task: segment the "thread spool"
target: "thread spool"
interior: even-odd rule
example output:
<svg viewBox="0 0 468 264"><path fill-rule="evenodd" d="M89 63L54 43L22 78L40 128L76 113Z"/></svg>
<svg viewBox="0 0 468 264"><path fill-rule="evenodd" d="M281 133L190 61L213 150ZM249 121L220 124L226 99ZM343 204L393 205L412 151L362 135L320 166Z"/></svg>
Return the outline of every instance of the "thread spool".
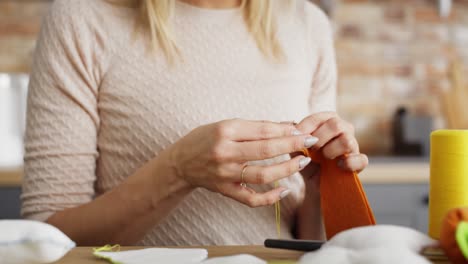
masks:
<svg viewBox="0 0 468 264"><path fill-rule="evenodd" d="M431 133L430 177L429 210L429 235L435 239L439 239L441 226L443 220L446 214L450 209L458 207L468 206L468 130L438 130Z"/></svg>

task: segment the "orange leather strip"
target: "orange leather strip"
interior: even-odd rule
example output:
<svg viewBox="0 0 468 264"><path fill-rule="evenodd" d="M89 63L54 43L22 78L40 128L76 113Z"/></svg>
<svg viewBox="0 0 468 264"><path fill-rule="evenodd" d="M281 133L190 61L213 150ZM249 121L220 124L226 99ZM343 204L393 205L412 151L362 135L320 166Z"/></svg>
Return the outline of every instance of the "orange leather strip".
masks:
<svg viewBox="0 0 468 264"><path fill-rule="evenodd" d="M339 232L355 227L361 226L372 225L376 223L373 213L359 179L357 173L343 170L337 166L337 160L332 160L324 158L320 150L304 150L305 155L311 157L312 161L320 164L320 183L321 209L326 231L327 239L329 239Z"/></svg>

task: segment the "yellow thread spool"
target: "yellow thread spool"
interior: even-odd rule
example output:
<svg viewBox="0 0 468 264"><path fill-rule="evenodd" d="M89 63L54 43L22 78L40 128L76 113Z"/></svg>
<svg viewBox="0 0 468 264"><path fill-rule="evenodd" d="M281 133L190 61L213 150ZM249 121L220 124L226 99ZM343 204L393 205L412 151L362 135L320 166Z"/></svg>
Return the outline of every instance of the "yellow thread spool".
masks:
<svg viewBox="0 0 468 264"><path fill-rule="evenodd" d="M438 239L440 235L440 229L444 217L449 210L456 207L468 206L468 130L439 130L431 133L430 179L429 210L429 235L433 238Z"/></svg>

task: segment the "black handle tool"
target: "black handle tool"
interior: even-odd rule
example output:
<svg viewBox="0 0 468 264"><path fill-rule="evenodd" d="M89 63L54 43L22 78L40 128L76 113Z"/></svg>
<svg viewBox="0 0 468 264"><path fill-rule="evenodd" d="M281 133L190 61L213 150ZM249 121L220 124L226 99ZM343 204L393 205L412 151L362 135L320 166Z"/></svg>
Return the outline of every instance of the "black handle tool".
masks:
<svg viewBox="0 0 468 264"><path fill-rule="evenodd" d="M264 246L270 248L274 248L285 249L303 251L312 251L317 250L325 243L324 241L314 240L295 240L273 239L266 239L264 243Z"/></svg>

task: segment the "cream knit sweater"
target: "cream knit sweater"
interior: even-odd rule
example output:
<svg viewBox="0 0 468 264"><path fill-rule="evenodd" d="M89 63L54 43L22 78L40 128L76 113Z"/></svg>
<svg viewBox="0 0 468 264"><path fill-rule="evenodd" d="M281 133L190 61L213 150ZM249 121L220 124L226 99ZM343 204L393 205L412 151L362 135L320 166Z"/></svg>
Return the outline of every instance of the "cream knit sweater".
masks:
<svg viewBox="0 0 468 264"><path fill-rule="evenodd" d="M198 8L177 1L172 26L184 61L169 67L161 53L152 54L146 51L147 36L134 37L135 10L111 5L103 0L56 0L44 22L37 47L30 84L26 139L25 174L22 198L22 213L25 218L44 220L57 211L89 202L95 197L117 186L120 182L161 151L197 126L231 118L280 121L300 120L312 112L335 110L336 82L335 62L330 26L326 16L315 6L304 2L298 3L294 17L280 17L278 37L287 57L287 63L273 63L264 57L244 24L240 9L213 10ZM140 245L261 244L266 237L276 237L274 207L266 207L253 209L218 194L199 188L193 192L159 224L149 231ZM304 183L300 175L296 174L280 182L293 191L282 203L283 237L288 238L296 208L300 205L304 194Z"/></svg>

